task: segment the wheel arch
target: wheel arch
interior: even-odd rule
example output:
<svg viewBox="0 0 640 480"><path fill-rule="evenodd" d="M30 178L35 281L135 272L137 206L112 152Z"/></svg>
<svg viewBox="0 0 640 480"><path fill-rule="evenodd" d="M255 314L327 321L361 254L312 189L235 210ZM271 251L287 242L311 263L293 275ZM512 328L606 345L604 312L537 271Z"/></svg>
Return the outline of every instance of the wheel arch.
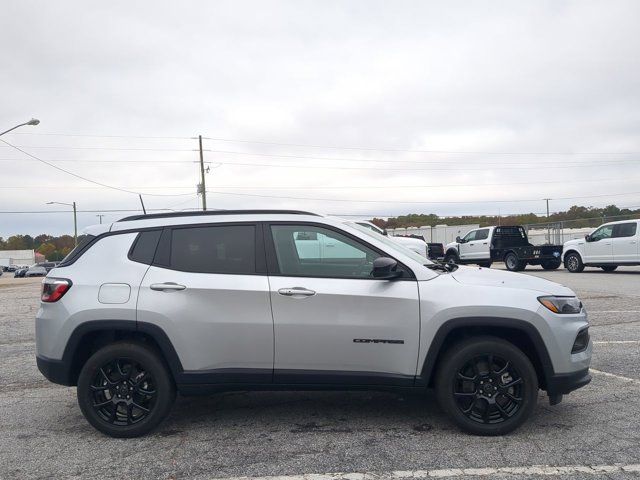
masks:
<svg viewBox="0 0 640 480"><path fill-rule="evenodd" d="M563 252L563 263L564 261L568 255L573 253L579 256L581 261L583 261L581 253L576 249L575 248L571 248L565 252Z"/></svg>
<svg viewBox="0 0 640 480"><path fill-rule="evenodd" d="M459 257L459 253L457 249L453 247L451 247L445 251L445 256L452 255L456 257Z"/></svg>
<svg viewBox="0 0 640 480"><path fill-rule="evenodd" d="M178 377L183 370L180 360L173 346L166 333L159 326L143 322L120 320L96 320L81 324L73 331L66 345L62 361L62 369L66 371L65 385L76 385L81 368L91 355L100 348L117 341L126 340L132 340L148 345L158 353L171 373L173 380L177 381Z"/></svg>
<svg viewBox="0 0 640 480"><path fill-rule="evenodd" d="M445 352L459 341L470 337L492 335L509 341L522 350L531 361L536 371L540 387L545 389L554 372L549 353L539 332L531 323L521 320L506 318L480 317L468 317L448 320L440 326L432 341L417 379L417 385L432 387L438 366Z"/></svg>

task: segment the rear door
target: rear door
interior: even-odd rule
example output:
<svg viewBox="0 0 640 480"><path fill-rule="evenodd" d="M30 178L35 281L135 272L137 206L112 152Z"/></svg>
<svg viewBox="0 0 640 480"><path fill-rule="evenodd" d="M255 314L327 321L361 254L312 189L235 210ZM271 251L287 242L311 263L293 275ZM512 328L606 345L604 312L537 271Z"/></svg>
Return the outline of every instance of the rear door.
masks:
<svg viewBox="0 0 640 480"><path fill-rule="evenodd" d="M591 240L586 242L585 243L585 254L584 263L613 263L613 255L612 238L614 225L603 225L591 234Z"/></svg>
<svg viewBox="0 0 640 480"><path fill-rule="evenodd" d="M144 278L140 290L137 312L138 321L158 325L166 332L177 352L186 373L200 374L200 380L210 383L234 383L238 382L267 383L272 382L273 354L273 325L261 229L253 223L234 223L184 226L164 228L153 263Z"/></svg>
<svg viewBox="0 0 640 480"><path fill-rule="evenodd" d="M616 263L629 263L638 262L638 222L634 221L632 222L616 224L613 229L613 235L611 240L613 249L613 261Z"/></svg>
<svg viewBox="0 0 640 480"><path fill-rule="evenodd" d="M405 277L394 281L374 279L370 275L374 258L389 256L360 240L332 227L313 224L267 224L265 232L275 336L274 382L286 384L316 383L335 384L392 384L412 385L416 371L419 335L419 302L417 281L405 266ZM314 241L331 246L313 258L304 243Z"/></svg>

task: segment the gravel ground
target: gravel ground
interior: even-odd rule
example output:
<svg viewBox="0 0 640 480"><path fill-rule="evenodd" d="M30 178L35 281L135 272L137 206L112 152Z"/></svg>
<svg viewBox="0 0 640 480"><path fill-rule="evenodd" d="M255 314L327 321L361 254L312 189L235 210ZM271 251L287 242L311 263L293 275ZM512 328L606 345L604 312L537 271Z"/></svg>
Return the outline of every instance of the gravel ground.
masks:
<svg viewBox="0 0 640 480"><path fill-rule="evenodd" d="M588 269L583 274L569 274L563 270L548 272L529 267L527 273L548 278L571 287L581 296L589 312L594 343L593 380L590 385L568 396L561 404L550 408L545 395L541 393L535 415L523 428L505 437L481 438L465 435L452 428L436 406L432 395L363 392L297 392L233 393L178 399L170 417L156 433L140 439L116 440L99 434L85 422L76 404L75 389L49 384L36 369L33 318L38 307L39 279L0 278L0 464L0 478L56 478L77 477L128 478L205 478L251 476L318 474L329 472L377 472L382 477L402 475L464 477L492 476L515 478L549 477L550 472L531 469L514 473L505 468L541 465L581 467L570 472L554 471L553 476L564 478L632 478L634 465L640 464L640 268L627 268L610 274ZM479 472L448 469L493 468L502 470ZM602 471L585 468L596 465L605 466Z"/></svg>

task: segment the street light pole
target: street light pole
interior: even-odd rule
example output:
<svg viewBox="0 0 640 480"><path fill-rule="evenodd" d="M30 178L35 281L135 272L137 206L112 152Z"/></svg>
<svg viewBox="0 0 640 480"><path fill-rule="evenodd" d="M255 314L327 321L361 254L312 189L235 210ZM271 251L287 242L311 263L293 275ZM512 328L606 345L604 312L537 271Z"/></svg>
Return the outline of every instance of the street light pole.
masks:
<svg viewBox="0 0 640 480"><path fill-rule="evenodd" d="M37 119L33 119L33 117L30 121L17 125L7 130L0 133L0 137L1 136L18 128L26 125L30 125L34 126L39 124L41 122Z"/></svg>
<svg viewBox="0 0 640 480"><path fill-rule="evenodd" d="M104 214L98 214L95 216L99 217L99 223L102 224L102 218L106 215Z"/></svg>
<svg viewBox="0 0 640 480"><path fill-rule="evenodd" d="M76 202L74 201L73 203L69 204L70 203L58 202L47 202L48 205L55 204L70 206L73 208L74 224L74 243L76 247L78 243L77 240L77 213Z"/></svg>

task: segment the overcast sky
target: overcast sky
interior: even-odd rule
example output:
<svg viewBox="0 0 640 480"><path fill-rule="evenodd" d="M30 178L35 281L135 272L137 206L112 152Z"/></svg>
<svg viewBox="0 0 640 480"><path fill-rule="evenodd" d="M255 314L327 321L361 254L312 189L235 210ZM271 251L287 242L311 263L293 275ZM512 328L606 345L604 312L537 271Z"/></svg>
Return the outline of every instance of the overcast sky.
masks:
<svg viewBox="0 0 640 480"><path fill-rule="evenodd" d="M545 212L544 198L551 198L552 212L574 204L640 206L640 188L640 39L637 25L640 9L639 1L486 1L466 2L350 1L54 2L4 1L0 18L0 132L34 116L42 121L38 127L24 127L1 138L40 158L91 180L143 194L147 208L194 208L201 204L194 191L199 176L196 134L204 135L205 158L211 171L206 175L209 208L295 208L337 214L386 215L408 213L459 214ZM140 208L137 195L98 186L54 169L0 143L0 237L20 233L72 233L71 213L3 213L65 210L46 201L77 202L79 210L96 210L79 215L79 228L98 222L98 211L107 223L127 214L107 210Z"/></svg>

